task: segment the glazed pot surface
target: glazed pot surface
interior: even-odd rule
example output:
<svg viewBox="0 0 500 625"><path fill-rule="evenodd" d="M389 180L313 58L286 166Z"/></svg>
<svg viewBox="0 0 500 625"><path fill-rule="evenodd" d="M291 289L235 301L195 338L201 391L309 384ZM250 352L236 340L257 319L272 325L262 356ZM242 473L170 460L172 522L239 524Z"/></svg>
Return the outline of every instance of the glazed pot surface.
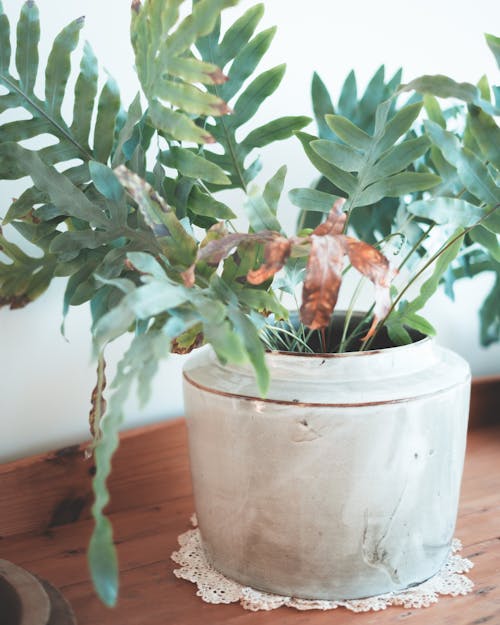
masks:
<svg viewBox="0 0 500 625"><path fill-rule="evenodd" d="M312 357L268 353L267 358L272 380L267 399L259 398L251 368L221 366L211 349L202 349L187 362L184 374L186 411L196 510L205 551L212 565L227 576L249 586L282 595L314 599L353 599L399 590L429 578L439 570L449 552L455 524L464 455L470 385L469 367L462 359L427 339L413 345L372 352Z"/></svg>

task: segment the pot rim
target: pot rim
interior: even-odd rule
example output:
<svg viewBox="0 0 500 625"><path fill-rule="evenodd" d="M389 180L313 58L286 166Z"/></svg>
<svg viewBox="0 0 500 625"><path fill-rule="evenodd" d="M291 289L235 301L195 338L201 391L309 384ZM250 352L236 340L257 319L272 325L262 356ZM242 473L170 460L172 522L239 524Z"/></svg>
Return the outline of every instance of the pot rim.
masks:
<svg viewBox="0 0 500 625"><path fill-rule="evenodd" d="M442 394L462 385L470 379L470 374L466 379L449 385L441 389L419 394L392 399L360 402L335 403L327 402L317 402L283 399L276 399L217 389L207 386L191 378L184 370L183 377L186 383L202 391L210 394L228 398L251 402L255 404L270 404L303 408L334 408L338 409L365 408L401 404L406 404Z"/></svg>
<svg viewBox="0 0 500 625"><path fill-rule="evenodd" d="M266 355L272 356L274 355L278 356L314 358L337 358L354 357L371 356L383 353L387 353L392 350L403 350L418 347L434 340L432 336L426 336L423 338L408 344L402 345L363 351L354 351L338 353L328 352L316 352L312 353L304 352L296 352L276 350L266 350Z"/></svg>
<svg viewBox="0 0 500 625"><path fill-rule="evenodd" d="M433 336L425 335L417 331L421 338L417 338L410 343L403 345L396 345L387 347L365 350L367 351L351 351L339 353L335 352L316 352L312 353L306 352L295 352L280 350L275 350L265 349L266 356L281 356L302 358L315 359L313 358L330 359L352 357L373 356L391 351L395 354L395 349L399 355L404 350L424 346L428 343L435 342ZM343 319L348 311L341 309L333 312L332 319ZM351 314L351 320L359 319L365 315L365 311L359 310L354 310ZM298 318L298 311L289 311L291 318Z"/></svg>

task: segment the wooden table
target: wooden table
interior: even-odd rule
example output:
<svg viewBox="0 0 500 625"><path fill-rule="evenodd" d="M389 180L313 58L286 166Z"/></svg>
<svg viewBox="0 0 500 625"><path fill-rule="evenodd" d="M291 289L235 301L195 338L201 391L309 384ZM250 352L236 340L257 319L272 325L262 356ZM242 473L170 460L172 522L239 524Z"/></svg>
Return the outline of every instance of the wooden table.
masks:
<svg viewBox="0 0 500 625"><path fill-rule="evenodd" d="M100 604L89 581L85 552L92 526L88 513L91 501L90 478L93 471L91 461L84 460L81 447L74 447L0 466L0 557L12 561L45 578L61 590L73 606L80 625L345 625L409 624L414 625L500 625L500 425L484 427L470 431L457 533L464 544L463 554L476 564L470 575L476 585L473 593L465 597L441 598L439 603L427 609L413 610L393 608L377 613L353 614L343 609L327 612L300 612L285 608L269 612L247 613L239 605L209 606L196 597L194 585L175 578L171 571L176 567L169 557L177 545L177 536L188 528L193 505L186 447L186 431L184 420L176 420L125 433L116 457L111 481L112 503L109 509L115 530L121 569L120 599L117 608L110 610ZM498 414L499 396L495 393Z"/></svg>

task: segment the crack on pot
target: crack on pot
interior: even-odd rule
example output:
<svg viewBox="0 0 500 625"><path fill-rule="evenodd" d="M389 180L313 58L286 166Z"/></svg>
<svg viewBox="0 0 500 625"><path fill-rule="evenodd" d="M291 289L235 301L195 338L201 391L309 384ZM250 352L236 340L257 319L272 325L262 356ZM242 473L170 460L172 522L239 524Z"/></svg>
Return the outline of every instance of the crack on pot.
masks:
<svg viewBox="0 0 500 625"><path fill-rule="evenodd" d="M393 567L390 562L390 558L391 554L385 549L380 549L380 545L381 539L374 544L376 545L370 545L370 537L368 536L369 528L366 524L363 534L362 553L363 559L367 565L384 570L395 584L401 584L397 568Z"/></svg>
<svg viewBox="0 0 500 625"><path fill-rule="evenodd" d="M393 521L402 502L406 489L406 483L387 522L383 531L379 538L376 537L377 530L381 529L381 525L375 525L370 528L370 522L368 518L368 511L365 511L365 518L362 542L362 555L364 562L370 566L384 570L395 584L402 584L398 574L398 570L390 562L391 555L386 549L381 546L388 535Z"/></svg>
<svg viewBox="0 0 500 625"><path fill-rule="evenodd" d="M291 438L293 442L309 442L317 439L322 437L322 434L315 429L315 428L311 426L306 418L302 418L297 420L294 424Z"/></svg>

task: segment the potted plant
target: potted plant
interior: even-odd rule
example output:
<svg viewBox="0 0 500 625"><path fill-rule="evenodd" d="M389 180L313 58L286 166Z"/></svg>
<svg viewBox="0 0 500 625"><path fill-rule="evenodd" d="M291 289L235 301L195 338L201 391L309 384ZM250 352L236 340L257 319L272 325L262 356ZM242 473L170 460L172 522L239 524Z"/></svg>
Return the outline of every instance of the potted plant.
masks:
<svg viewBox="0 0 500 625"><path fill-rule="evenodd" d="M84 48L75 88L72 122L60 113L82 22L74 20L56 37L45 70L45 97L37 95L39 21L36 4L30 0L22 6L13 55L8 19L0 4L0 112L21 107L32 116L0 125L0 176L4 181L29 176L33 184L9 206L0 235L0 303L17 309L41 295L55 276L68 277L63 309L90 302L97 375L90 418L96 467L93 514L96 526L89 547L90 568L98 594L110 606L116 601L119 576L111 526L103 511L109 498L106 486L126 398L134 381L144 400L159 360L172 351L182 354L209 343L185 369L195 495L207 552L215 565L245 582L276 591L294 590L298 596L360 596L417 583L437 570L448 550L455 517L464 446L469 374L463 361L433 345L433 327L418 313L444 279L449 291L456 278L494 270L498 281L482 307L482 342L499 340L500 233L498 130L494 117L498 112L485 78L476 86L428 75L401 87L399 74L386 83L382 71L376 74L362 98L357 98L354 74L346 80L336 112L321 78L314 76L312 94L319 136L301 130L312 120L302 116L286 116L246 130L261 103L280 86L284 65L259 73L257 67L273 39L274 30L257 31L264 5L255 5L221 33L220 12L237 0L197 0L187 17L180 17L183 0L133 0L131 32L140 92L126 111L111 77L98 93L97 61L89 45ZM291 190L290 200L301 209L297 232L290 236L283 231L277 213L287 168L282 167L259 189L251 185L261 168L258 152L268 144L295 135L321 176L312 188ZM355 313L358 287L345 314L333 315L342 275L353 268L375 285L374 307L361 314ZM109 342L129 332L131 343L107 394L104 352ZM223 202L226 189L241 189L249 228L238 232L232 225L237 213ZM417 498L426 496L432 509L445 496L447 513L435 527L415 512ZM246 480L262 501L238 508L227 504ZM21 141L49 133L57 142L37 150L24 148ZM7 226L40 250L33 256L10 241ZM372 479L384 472L398 480L392 496ZM284 501L293 502L297 523L285 523ZM341 557L343 573L332 582L332 560ZM442 109L436 97L457 99L463 103ZM301 565L294 581L285 570L299 560ZM272 562L277 566L269 580L259 576ZM498 58L499 40L489 35L488 43ZM333 552L331 543L344 542L343 551ZM294 541L303 549L296 556L289 548ZM301 445L295 458L289 441ZM330 463L318 468L317 459L328 458ZM405 526L411 516L419 530ZM274 488L262 491L266 478Z"/></svg>

